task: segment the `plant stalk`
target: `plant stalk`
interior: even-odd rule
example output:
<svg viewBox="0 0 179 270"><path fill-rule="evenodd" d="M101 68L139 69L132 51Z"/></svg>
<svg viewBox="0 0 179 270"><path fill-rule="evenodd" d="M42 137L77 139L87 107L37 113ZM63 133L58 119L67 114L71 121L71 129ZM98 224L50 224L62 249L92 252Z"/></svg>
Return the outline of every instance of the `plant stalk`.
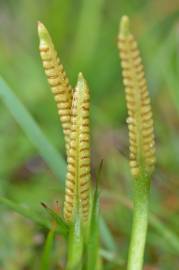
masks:
<svg viewBox="0 0 179 270"><path fill-rule="evenodd" d="M69 233L68 248L67 263L66 270L81 270L82 268L82 263L83 245L83 241L82 230L79 215L77 214L75 219L75 223L71 225L70 231Z"/></svg>
<svg viewBox="0 0 179 270"><path fill-rule="evenodd" d="M127 270L141 270L143 265L143 261L144 253L146 238L148 222L149 202L150 181L148 177L145 176L141 177L141 176L136 179L134 179L134 201L133 220L132 229L131 240L129 250L128 261Z"/></svg>

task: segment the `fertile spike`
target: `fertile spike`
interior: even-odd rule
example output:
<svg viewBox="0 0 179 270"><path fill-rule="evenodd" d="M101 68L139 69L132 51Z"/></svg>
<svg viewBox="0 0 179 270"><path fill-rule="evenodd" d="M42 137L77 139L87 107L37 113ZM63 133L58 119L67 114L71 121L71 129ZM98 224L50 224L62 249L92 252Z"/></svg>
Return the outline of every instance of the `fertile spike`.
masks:
<svg viewBox="0 0 179 270"><path fill-rule="evenodd" d="M71 119L72 94L72 88L69 83L69 81L67 77L63 67L58 57L52 41L50 36L47 30L44 25L40 22L38 22L38 31L40 40L40 44L39 48L42 61L45 72L50 86L56 102L58 111L62 125L65 138L65 142L67 151L68 153L68 147L70 131Z"/></svg>
<svg viewBox="0 0 179 270"><path fill-rule="evenodd" d="M129 25L129 19L127 16L123 16L121 20L119 37L118 40L118 46L120 53L121 62L122 68L123 82L125 87L126 97L128 112L128 117L127 121L129 130L130 150L130 164L132 175L136 177L140 174L141 170L147 173L151 173L153 171L155 162L155 148L153 126L153 120L150 101L145 78L144 74L144 70L141 59L137 44L133 36L130 32Z"/></svg>
<svg viewBox="0 0 179 270"><path fill-rule="evenodd" d="M67 173L66 184L65 200L64 207L64 217L67 222L73 222L74 214L77 210L85 223L88 219L89 213L89 201L90 179L90 153L89 130L89 92L88 87L84 78L81 72L78 77L78 81L75 90L73 98L72 106L71 129L69 149Z"/></svg>

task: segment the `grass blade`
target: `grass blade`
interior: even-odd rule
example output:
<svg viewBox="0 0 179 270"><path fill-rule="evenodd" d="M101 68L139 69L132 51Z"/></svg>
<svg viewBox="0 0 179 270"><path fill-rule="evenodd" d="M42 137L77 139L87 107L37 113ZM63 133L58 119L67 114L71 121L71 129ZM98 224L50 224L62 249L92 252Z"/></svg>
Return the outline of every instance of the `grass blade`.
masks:
<svg viewBox="0 0 179 270"><path fill-rule="evenodd" d="M42 205L44 208L48 213L52 219L56 222L57 226L57 231L63 235L67 236L68 234L69 229L67 225L59 215L54 211L46 206L46 204L42 203Z"/></svg>
<svg viewBox="0 0 179 270"><path fill-rule="evenodd" d="M25 107L19 100L5 81L1 78L0 79L0 97L7 107L12 114L15 119L22 128L31 141L38 150L44 160L45 160L49 167L55 175L62 182L60 183L64 185L64 178L66 169L65 168L65 163L61 156L60 155L53 146L49 143L47 139L41 130L32 117L26 109Z"/></svg>
<svg viewBox="0 0 179 270"><path fill-rule="evenodd" d="M102 239L103 242L105 246L108 250L116 252L117 248L116 244L110 231L109 230L109 229L103 218L104 217L100 217L100 222L99 227L100 225L100 231Z"/></svg>
<svg viewBox="0 0 179 270"><path fill-rule="evenodd" d="M53 246L54 239L55 235L55 230L51 229L48 234L45 242L42 258L41 270L47 270L51 269L51 254Z"/></svg>
<svg viewBox="0 0 179 270"><path fill-rule="evenodd" d="M99 254L99 196L97 188L95 189L93 200L93 204L91 216L90 226L89 237L87 247L87 265L86 269L89 270L93 269L94 270L98 268Z"/></svg>
<svg viewBox="0 0 179 270"><path fill-rule="evenodd" d="M0 203L9 208L20 214L25 217L31 220L41 226L49 229L51 226L50 222L43 217L39 216L39 212L38 214L34 212L34 211L27 207L24 207L4 197L0 197Z"/></svg>

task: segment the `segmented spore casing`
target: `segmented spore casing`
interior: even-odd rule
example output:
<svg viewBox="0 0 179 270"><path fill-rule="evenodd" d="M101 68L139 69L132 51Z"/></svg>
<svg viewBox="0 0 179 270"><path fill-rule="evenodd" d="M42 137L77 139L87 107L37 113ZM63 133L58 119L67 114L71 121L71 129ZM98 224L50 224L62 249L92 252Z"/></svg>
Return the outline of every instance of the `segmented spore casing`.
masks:
<svg viewBox="0 0 179 270"><path fill-rule="evenodd" d="M78 79L77 85L74 92L72 106L71 129L68 160L65 197L64 210L64 218L68 223L73 222L74 215L77 210L82 219L84 223L88 220L89 210L89 201L90 179L90 151L89 118L89 108L90 104L89 95L89 91L86 82L81 73L80 72Z"/></svg>
<svg viewBox="0 0 179 270"><path fill-rule="evenodd" d="M67 151L68 153L68 148L70 132L71 124L71 117L72 95L72 88L70 85L62 64L60 64L60 60L58 57L52 41L50 36L47 30L43 24L39 22L38 25L38 31L40 40L40 44L39 48L42 61L45 72L50 86L56 102L63 130L65 137L65 142Z"/></svg>
<svg viewBox="0 0 179 270"><path fill-rule="evenodd" d="M129 132L130 150L130 164L132 175L136 177L139 175L141 170L149 174L153 171L155 162L155 145L154 141L153 120L151 106L146 82L144 73L144 69L141 58L140 53L138 49L137 43L132 35L129 31L129 20L127 16L123 16L121 20L119 37L118 38L118 46L120 54L122 69L123 81L125 88L126 97L128 113L128 118L127 120Z"/></svg>

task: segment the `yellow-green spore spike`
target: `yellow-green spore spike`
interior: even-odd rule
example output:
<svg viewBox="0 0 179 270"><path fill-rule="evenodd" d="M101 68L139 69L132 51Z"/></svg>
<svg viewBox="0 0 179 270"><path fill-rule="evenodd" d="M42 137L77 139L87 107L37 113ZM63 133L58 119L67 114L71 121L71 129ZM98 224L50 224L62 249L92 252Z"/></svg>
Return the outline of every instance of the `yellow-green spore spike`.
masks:
<svg viewBox="0 0 179 270"><path fill-rule="evenodd" d="M150 99L145 78L144 71L140 54L137 44L133 36L130 32L129 23L129 19L127 16L123 16L121 20L118 41L118 46L120 54L122 69L123 81L125 88L126 97L128 112L128 118L127 120L129 132L130 148L130 164L132 175L136 177L140 174L141 170L145 172L150 174L153 170L155 162L155 146L154 141L153 120Z"/></svg>
<svg viewBox="0 0 179 270"><path fill-rule="evenodd" d="M68 146L70 133L71 123L71 117L72 95L72 88L69 83L69 81L67 77L63 67L58 57L51 38L47 30L44 25L40 22L38 22L38 30L40 42L39 48L42 61L43 65L50 87L55 99L62 126L65 138L66 149L68 153Z"/></svg>
<svg viewBox="0 0 179 270"><path fill-rule="evenodd" d="M75 213L78 213L80 216L82 221L85 222L88 220L89 212L89 203L90 181L90 156L89 115L89 110L90 100L88 87L86 82L81 72L78 77L78 80L73 97L72 108L71 126L71 130L69 148L69 152L67 166L66 191L65 192L64 215L65 220L69 223L73 223Z"/></svg>

